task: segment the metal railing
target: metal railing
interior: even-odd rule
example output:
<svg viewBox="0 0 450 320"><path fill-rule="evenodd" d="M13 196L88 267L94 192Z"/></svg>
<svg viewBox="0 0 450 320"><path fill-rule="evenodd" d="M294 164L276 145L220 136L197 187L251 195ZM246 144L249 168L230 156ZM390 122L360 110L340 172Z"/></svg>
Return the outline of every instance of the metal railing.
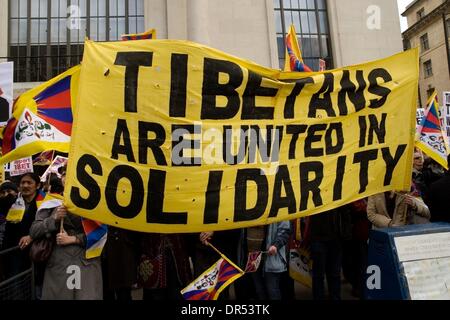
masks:
<svg viewBox="0 0 450 320"><path fill-rule="evenodd" d="M6 274L7 271L9 273L6 267L8 262L8 257L17 252L21 252L19 246L14 247L10 248L0 251L0 301L11 300L31 300L35 298L34 271L33 273L34 268L33 264L27 269L14 275Z"/></svg>

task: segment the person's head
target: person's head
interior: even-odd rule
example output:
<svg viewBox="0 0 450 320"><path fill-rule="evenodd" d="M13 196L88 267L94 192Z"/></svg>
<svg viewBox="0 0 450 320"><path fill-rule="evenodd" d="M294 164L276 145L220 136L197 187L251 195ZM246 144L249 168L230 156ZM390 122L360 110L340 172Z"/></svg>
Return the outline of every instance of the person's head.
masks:
<svg viewBox="0 0 450 320"><path fill-rule="evenodd" d="M9 194L14 195L12 196L17 196L18 192L18 188L17 187L14 183L9 181L4 181L0 186L0 198L4 198L5 197Z"/></svg>
<svg viewBox="0 0 450 320"><path fill-rule="evenodd" d="M421 171L423 168L424 159L423 156L422 152L421 152L417 150L417 151L414 152L413 164L413 168L419 171Z"/></svg>
<svg viewBox="0 0 450 320"><path fill-rule="evenodd" d="M64 189L66 176L67 165L65 165L63 166L58 169L58 173L60 174L61 184L62 182L62 186Z"/></svg>
<svg viewBox="0 0 450 320"><path fill-rule="evenodd" d="M58 194L62 194L64 190L64 188L60 178L59 178L54 174L52 174L49 183L49 192Z"/></svg>
<svg viewBox="0 0 450 320"><path fill-rule="evenodd" d="M24 199L28 202L32 200L35 196L40 186L40 176L35 173L26 173L21 177L20 182L20 190Z"/></svg>

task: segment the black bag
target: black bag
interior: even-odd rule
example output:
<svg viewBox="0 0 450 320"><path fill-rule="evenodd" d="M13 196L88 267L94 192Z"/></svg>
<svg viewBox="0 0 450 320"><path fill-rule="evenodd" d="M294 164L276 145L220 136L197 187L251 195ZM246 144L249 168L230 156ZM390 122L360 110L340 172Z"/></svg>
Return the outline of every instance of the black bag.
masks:
<svg viewBox="0 0 450 320"><path fill-rule="evenodd" d="M31 245L29 253L30 257L33 262L45 262L49 259L53 249L54 242L52 238L43 236L42 238L34 240Z"/></svg>

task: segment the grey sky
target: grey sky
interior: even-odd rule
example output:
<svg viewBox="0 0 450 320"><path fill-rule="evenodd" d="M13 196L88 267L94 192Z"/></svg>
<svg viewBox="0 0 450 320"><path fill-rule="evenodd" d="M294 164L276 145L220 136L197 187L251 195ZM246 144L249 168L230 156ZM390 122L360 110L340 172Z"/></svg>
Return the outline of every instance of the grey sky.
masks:
<svg viewBox="0 0 450 320"><path fill-rule="evenodd" d="M399 14L400 14L405 10L406 6L412 2L414 0L397 0L399 10ZM401 30L402 32L408 28L406 18L400 16Z"/></svg>

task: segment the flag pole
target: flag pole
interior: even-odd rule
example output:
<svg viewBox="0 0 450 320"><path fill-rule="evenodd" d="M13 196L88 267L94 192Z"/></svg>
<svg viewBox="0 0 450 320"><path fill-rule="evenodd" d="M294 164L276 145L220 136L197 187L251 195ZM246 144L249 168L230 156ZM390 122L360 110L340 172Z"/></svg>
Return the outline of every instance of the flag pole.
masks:
<svg viewBox="0 0 450 320"><path fill-rule="evenodd" d="M238 266L229 259L216 248L209 242L206 242L207 246L208 245L217 253L224 259L230 263L242 273L244 273L244 271Z"/></svg>

